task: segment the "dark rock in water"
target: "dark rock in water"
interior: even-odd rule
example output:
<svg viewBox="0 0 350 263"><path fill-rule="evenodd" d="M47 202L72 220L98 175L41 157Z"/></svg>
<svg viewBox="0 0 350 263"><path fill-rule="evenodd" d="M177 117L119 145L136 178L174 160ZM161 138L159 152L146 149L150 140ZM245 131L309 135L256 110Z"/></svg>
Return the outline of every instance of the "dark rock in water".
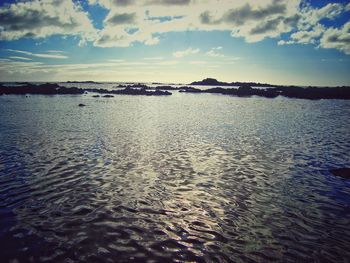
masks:
<svg viewBox="0 0 350 263"><path fill-rule="evenodd" d="M180 92L199 93L212 93L235 96L241 97L245 97L256 96L268 98L274 98L278 96L283 96L288 98L307 99L311 100L328 99L339 99L350 100L350 87L335 87L331 88L309 87L306 88L293 86L285 87L280 86L280 87L260 89L254 88L249 85L244 85L237 88L225 88L219 87L202 90L193 88L181 89Z"/></svg>
<svg viewBox="0 0 350 263"><path fill-rule="evenodd" d="M119 88L134 89L132 88L141 89L150 89L152 88L144 84L138 83L134 84L130 84L126 85L124 84L120 84L114 87L115 88Z"/></svg>
<svg viewBox="0 0 350 263"><path fill-rule="evenodd" d="M81 107L85 107L87 105L83 104L80 104L77 106Z"/></svg>
<svg viewBox="0 0 350 263"><path fill-rule="evenodd" d="M179 90L183 88L179 87L175 87L167 85L161 85L163 86L158 86L154 88L157 90Z"/></svg>
<svg viewBox="0 0 350 263"><path fill-rule="evenodd" d="M70 94L74 95L75 94L83 94L85 90L75 87L68 88L60 86L57 84L48 83L44 84L37 85L29 83L21 86L14 86L10 87L6 86L0 86L0 93L8 94L21 95L31 94L36 95L59 95L63 94L65 95Z"/></svg>
<svg viewBox="0 0 350 263"><path fill-rule="evenodd" d="M173 94L167 91L155 90L156 91L147 90L149 89L144 87L138 88L133 88L127 87L126 89L120 90L111 91L112 94L131 95L139 95L154 96L171 95Z"/></svg>
<svg viewBox="0 0 350 263"><path fill-rule="evenodd" d="M333 169L329 171L333 174L333 175L341 177L346 179L350 179L350 168L340 168L338 169Z"/></svg>
<svg viewBox="0 0 350 263"><path fill-rule="evenodd" d="M100 95L93 95L92 97L96 98L100 97Z"/></svg>
<svg viewBox="0 0 350 263"><path fill-rule="evenodd" d="M183 87L161 86L154 88L143 84L123 85L124 89L120 90L113 90L90 88L64 87L54 83L47 83L38 85L29 83L25 83L21 86L5 86L0 84L0 94L27 95L27 94L36 95L46 95L83 94L89 92L104 94L108 94L102 97L110 98L117 94L126 95L139 95L154 96L171 95L173 94L166 90L179 90L179 92L196 93L211 93L234 96L243 97L260 96L258 97L273 98L280 96L289 98L314 100L325 99L337 99L350 100L350 87L343 86L341 87L309 87L287 86L278 86L261 89L257 89L246 83L237 88L225 88L219 87L206 89L204 90L192 87ZM202 84L203 85L224 84L214 79L205 79Z"/></svg>
<svg viewBox="0 0 350 263"><path fill-rule="evenodd" d="M182 87L179 92L195 93L202 93L203 91L197 88L185 86L186 87Z"/></svg>

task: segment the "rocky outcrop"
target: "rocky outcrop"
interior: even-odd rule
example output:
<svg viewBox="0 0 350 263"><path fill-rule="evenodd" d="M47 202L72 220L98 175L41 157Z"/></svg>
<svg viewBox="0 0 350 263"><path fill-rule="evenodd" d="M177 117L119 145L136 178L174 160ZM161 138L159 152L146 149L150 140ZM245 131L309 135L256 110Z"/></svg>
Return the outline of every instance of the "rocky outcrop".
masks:
<svg viewBox="0 0 350 263"><path fill-rule="evenodd" d="M253 88L247 85L245 85L238 88L225 88L219 87L207 89L203 90L195 88L189 88L181 90L180 92L199 93L213 93L243 97L258 96L268 98L274 98L278 96L282 96L290 98L307 99L313 100L324 99L339 99L350 100L350 87L336 87L330 88L308 87L298 87L294 86L286 87L264 88Z"/></svg>
<svg viewBox="0 0 350 263"><path fill-rule="evenodd" d="M152 87L142 84L126 85L124 89L118 89L112 90L93 88L80 88L74 87L68 88L60 86L56 84L47 83L38 85L27 83L20 86L8 86L0 85L0 94L13 94L22 95L31 94L50 95L73 94L83 94L89 92L101 94L109 94L110 96L119 94L124 95L166 96L172 94L167 90L179 90L179 92L196 93L212 93L235 96L244 97L258 96L268 98L274 98L278 96L283 96L288 98L307 99L313 100L324 99L339 99L350 100L350 87L326 87L328 88L312 87L281 86L266 88L256 88L246 84L241 86L238 88L228 88L220 87L205 89L204 90L188 86L179 87L165 86ZM213 83L217 80L211 79L205 83Z"/></svg>
<svg viewBox="0 0 350 263"><path fill-rule="evenodd" d="M217 80L213 78L207 78L200 81L196 81L191 83L190 85L212 86L246 86L244 85L259 87L274 87L275 85L268 84L264 83L248 82L232 82L230 83L226 82L222 82Z"/></svg>
<svg viewBox="0 0 350 263"><path fill-rule="evenodd" d="M0 85L0 94L5 94L24 95L28 94L47 95L75 94L83 94L88 92L92 92L102 94L107 94L102 97L112 98L114 94L131 95L161 96L166 95L172 95L172 93L166 91L158 90L149 90L147 86L141 84L141 88L138 84L128 86L124 89L120 90L94 89L88 88L83 89L83 88L72 87L68 88L60 86L57 84L49 84L51 83L37 85L28 83L20 86L6 86ZM100 95L92 95L96 97Z"/></svg>
<svg viewBox="0 0 350 263"><path fill-rule="evenodd" d="M171 95L173 94L167 91L155 90L156 91L148 90L145 88L133 88L127 87L126 89L120 90L111 91L112 94L116 94L133 95L137 95L156 96Z"/></svg>
<svg viewBox="0 0 350 263"><path fill-rule="evenodd" d="M0 89L0 93L7 94L25 95L27 94L48 95L74 94L83 94L85 90L78 88L74 87L68 88L60 86L57 84L45 83L47 84L34 85L36 84L27 84L20 86L10 86L12 87L5 86L1 86Z"/></svg>

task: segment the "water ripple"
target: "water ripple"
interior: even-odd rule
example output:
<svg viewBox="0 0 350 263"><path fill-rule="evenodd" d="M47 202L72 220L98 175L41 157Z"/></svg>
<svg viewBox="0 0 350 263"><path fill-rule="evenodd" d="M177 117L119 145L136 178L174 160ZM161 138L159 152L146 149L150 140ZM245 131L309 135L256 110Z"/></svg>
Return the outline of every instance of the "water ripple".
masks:
<svg viewBox="0 0 350 263"><path fill-rule="evenodd" d="M350 257L350 183L328 173L329 169L350 165L350 117L349 101L307 101L278 98L274 100L259 98L244 99L206 94L195 95L175 93L170 98L143 98L120 96L107 100L96 100L88 96L33 96L29 98L10 96L0 97L0 241L2 245L1 257L4 262L245 262L344 262ZM76 106L82 101L90 106L83 109Z"/></svg>

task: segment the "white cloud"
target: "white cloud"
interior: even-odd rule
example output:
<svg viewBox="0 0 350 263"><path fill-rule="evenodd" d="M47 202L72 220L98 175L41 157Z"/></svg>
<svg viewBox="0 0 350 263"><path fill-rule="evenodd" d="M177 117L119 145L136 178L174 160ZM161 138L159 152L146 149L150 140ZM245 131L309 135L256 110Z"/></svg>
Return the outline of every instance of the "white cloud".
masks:
<svg viewBox="0 0 350 263"><path fill-rule="evenodd" d="M309 30L313 28L315 26L319 24L319 22L326 19L331 20L333 19L342 13L345 9L344 5L336 3L330 3L320 8L314 8L310 5L306 5L303 9L300 10L300 18L298 22L297 27L299 30Z"/></svg>
<svg viewBox="0 0 350 263"><path fill-rule="evenodd" d="M91 3L99 4L111 10L105 20L105 28L99 32L99 36L94 44L98 46L128 46L135 42L139 42L149 45L159 43L159 35L169 32L177 32L197 30L206 31L218 30L223 31L230 31L232 37L242 37L248 42L257 42L267 38L277 38L283 33L293 32L290 39L278 41L278 45L289 44L317 44L322 35L320 22L327 19L332 20L350 8L350 4L330 3L320 8L316 8L300 0L249 0L245 1L225 0L188 1L182 0L175 1L165 0L161 1L143 0L139 1L127 0L90 0ZM217 50L207 52L208 56L221 56ZM115 24L110 23L113 17L117 18Z"/></svg>
<svg viewBox="0 0 350 263"><path fill-rule="evenodd" d="M98 63L83 63L67 64L63 63L49 64L43 62L23 61L4 59L0 59L0 78L3 80L39 80L43 79L58 80L67 80L71 75L78 76L85 76L85 79L90 79L93 77L102 80L115 80L117 75L121 73L123 78L127 77L124 72L130 72L133 78L125 79L129 81L135 80L135 75L139 77L138 73L144 76L153 71L158 72L166 66L166 69L173 71L173 67L177 65L178 61L174 60L156 61L147 61L143 60L135 61L128 61L116 59ZM110 72L107 79L103 79L104 73ZM154 79L159 78L159 73L154 73ZM57 79L52 79L53 76Z"/></svg>
<svg viewBox="0 0 350 263"><path fill-rule="evenodd" d="M196 48L198 49L189 48L187 49L182 51L178 51L173 53L173 56L177 58L181 58L186 56L195 54L199 53L200 49Z"/></svg>
<svg viewBox="0 0 350 263"><path fill-rule="evenodd" d="M167 0L160 1L142 0L144 1L112 0L94 0L90 3L97 3L111 10L104 22L104 28L99 33L98 39L93 43L97 46L107 47L118 46L128 46L135 42L141 42L149 45L159 43L158 35L163 33L172 32L178 32L192 30L200 30L209 31L214 30L231 31L233 37L243 37L248 41L253 42L261 40L267 37L277 36L281 33L290 31L292 21L298 12L298 6L301 0L262 0L258 1L254 0L248 0L243 3L239 1L231 0L221 1L219 4L217 0L197 1L184 1L180 0L174 1ZM110 23L115 20L116 23Z"/></svg>
<svg viewBox="0 0 350 263"><path fill-rule="evenodd" d="M291 40L285 41L287 40L279 40L277 44L280 45L286 45L295 44L295 42Z"/></svg>
<svg viewBox="0 0 350 263"><path fill-rule="evenodd" d="M22 54L34 57L44 58L55 59L66 59L69 57L64 55L58 54L52 54L38 53L34 53L27 51L17 50L9 49L4 50L7 51Z"/></svg>
<svg viewBox="0 0 350 263"><path fill-rule="evenodd" d="M30 58L18 56L10 56L9 58L17 60L22 60L29 61L33 59Z"/></svg>
<svg viewBox="0 0 350 263"><path fill-rule="evenodd" d="M303 44L312 44L322 48L333 48L345 53L346 54L350 54L349 41L349 33L347 30L349 22L339 29L335 28L328 28L322 24L322 20L332 20L348 9L348 5L345 5L337 3L330 3L319 9L313 8L308 4L301 12L301 16L298 22L297 27L298 30L290 35L290 39L278 41L278 45Z"/></svg>
<svg viewBox="0 0 350 263"><path fill-rule="evenodd" d="M206 55L212 57L225 57L225 55L224 55L218 51L222 50L222 48L220 45L219 47L215 47L206 52Z"/></svg>
<svg viewBox="0 0 350 263"><path fill-rule="evenodd" d="M317 24L312 30L308 31L300 31L296 32L291 35L291 38L294 43L303 44L316 44L316 39L320 37L323 33L325 29L325 27L319 24Z"/></svg>
<svg viewBox="0 0 350 263"><path fill-rule="evenodd" d="M99 30L94 28L86 12L82 10L79 1L67 0L31 0L0 6L0 40L15 40L23 37L42 38L56 34L81 36L80 45L84 45L90 42L94 45L100 47L127 47L137 42L147 45L157 45L165 32L212 31L216 30L230 32L232 37L241 37L247 42L256 42L269 38L277 38L286 33L292 33L290 39L278 41L278 45L295 43L304 44L318 44L322 34L318 30L324 20L331 20L350 9L350 4L331 3L319 8L313 7L302 0L248 0L244 1L228 0L89 0L89 5L98 4L109 10L103 22L103 28ZM208 51L208 56L217 56L221 53L217 51Z"/></svg>
<svg viewBox="0 0 350 263"><path fill-rule="evenodd" d="M65 51L57 50L49 50L45 52L52 53L65 53Z"/></svg>
<svg viewBox="0 0 350 263"><path fill-rule="evenodd" d="M325 31L321 39L320 40L320 44L319 46L323 48L333 48L343 52L346 54L350 55L350 22L347 22L343 27L339 29L335 28L330 28Z"/></svg>
<svg viewBox="0 0 350 263"><path fill-rule="evenodd" d="M30 1L16 2L11 4L7 4L0 7L0 40L16 40L24 37L35 38L44 38L55 34L68 35L78 35L86 39L90 39L94 36L95 30L90 21L87 13L83 11L79 4L70 0L47 0L43 1L37 0Z"/></svg>

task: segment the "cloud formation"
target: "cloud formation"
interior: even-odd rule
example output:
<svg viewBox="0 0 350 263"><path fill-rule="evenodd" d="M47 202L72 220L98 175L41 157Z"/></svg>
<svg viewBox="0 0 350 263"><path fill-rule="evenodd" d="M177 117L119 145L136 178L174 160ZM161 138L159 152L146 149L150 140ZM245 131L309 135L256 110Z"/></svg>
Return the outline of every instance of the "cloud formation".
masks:
<svg viewBox="0 0 350 263"><path fill-rule="evenodd" d="M220 46L218 47L211 48L207 53L206 51L206 55L208 56L213 57L225 57L221 52L220 54L220 50L222 50L222 47Z"/></svg>
<svg viewBox="0 0 350 263"><path fill-rule="evenodd" d="M177 58L181 58L186 56L195 54L199 53L200 49L196 48L198 49L189 48L187 49L182 51L178 51L173 53L173 56Z"/></svg>
<svg viewBox="0 0 350 263"><path fill-rule="evenodd" d="M242 38L247 42L256 42L269 38L278 38L278 45L293 44L311 44L323 48L335 48L347 54L347 48L343 45L347 38L346 25L336 28L329 27L325 21L330 21L345 13L350 11L350 3L329 3L322 7L314 7L303 0L248 0L244 1L230 0L125 0L88 0L89 5L99 5L109 11L104 20L102 29L95 29L87 14L76 0L33 0L0 6L0 40L14 40L25 37L37 38L46 37L54 34L69 35L79 35L82 39L81 43L91 42L96 47L127 47L137 42L147 45L154 45L159 43L162 34L170 32L201 31L225 31L230 32L232 37Z"/></svg>
<svg viewBox="0 0 350 263"><path fill-rule="evenodd" d="M11 56L8 58L16 60L22 60L29 61L33 59L30 58L18 56Z"/></svg>
<svg viewBox="0 0 350 263"><path fill-rule="evenodd" d="M350 55L350 22L347 22L343 27L339 29L335 28L330 28L325 31L321 39L320 40L320 47L325 48L334 48L339 50L345 53L346 54Z"/></svg>
<svg viewBox="0 0 350 263"><path fill-rule="evenodd" d="M54 52L50 52L49 54L41 53L33 53L28 51L16 50L10 49L6 49L5 51L22 54L32 57L44 58L53 59L67 59L68 57L68 56L55 53L58 51ZM22 56L22 59L31 60L28 58L23 58ZM18 56L17 58L19 58Z"/></svg>
<svg viewBox="0 0 350 263"><path fill-rule="evenodd" d="M10 4L6 4L0 7L0 40L16 40L24 37L37 38L44 38L55 34L68 35L79 35L83 38L91 38L95 30L92 25L87 13L83 11L79 5L70 0L47 0L43 1L37 0L32 1L18 2Z"/></svg>
<svg viewBox="0 0 350 263"><path fill-rule="evenodd" d="M124 13L122 14L115 14L108 18L105 23L108 24L113 25L128 24L132 24L135 22L136 14L137 13Z"/></svg>

